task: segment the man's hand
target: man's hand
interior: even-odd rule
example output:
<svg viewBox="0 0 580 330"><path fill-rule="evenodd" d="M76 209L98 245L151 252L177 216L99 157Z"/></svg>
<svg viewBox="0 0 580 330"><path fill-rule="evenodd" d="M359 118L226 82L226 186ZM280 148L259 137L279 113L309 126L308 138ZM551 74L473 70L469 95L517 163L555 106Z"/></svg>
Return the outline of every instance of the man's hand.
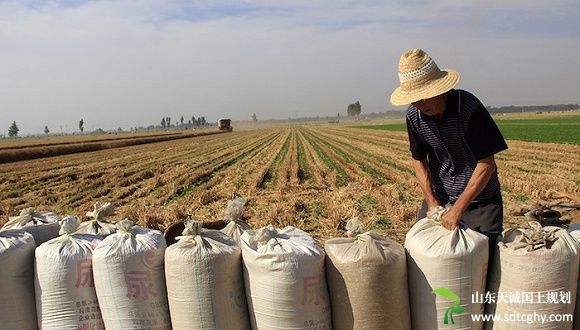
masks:
<svg viewBox="0 0 580 330"><path fill-rule="evenodd" d="M443 214L441 222L442 226L450 230L456 228L464 213L472 201L478 196L488 183L490 178L496 169L496 166L493 155L486 158L479 160L469 181L466 188L453 205L447 212Z"/></svg>
<svg viewBox="0 0 580 330"><path fill-rule="evenodd" d="M441 218L441 223L443 227L449 230L453 230L454 229L458 226L461 219L463 215L463 213L458 207L452 206L449 210L444 213Z"/></svg>

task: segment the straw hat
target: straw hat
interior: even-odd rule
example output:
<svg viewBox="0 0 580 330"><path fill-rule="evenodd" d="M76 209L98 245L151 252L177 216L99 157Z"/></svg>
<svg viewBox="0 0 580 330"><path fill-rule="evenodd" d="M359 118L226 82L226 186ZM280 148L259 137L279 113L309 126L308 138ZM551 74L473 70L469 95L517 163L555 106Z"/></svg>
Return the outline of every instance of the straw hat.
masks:
<svg viewBox="0 0 580 330"><path fill-rule="evenodd" d="M458 72L450 69L440 70L430 56L421 49L413 49L404 53L401 57L399 63L399 74L400 86L395 89L391 96L390 101L395 106L405 105L410 103L440 95L452 89L459 82L460 76Z"/></svg>

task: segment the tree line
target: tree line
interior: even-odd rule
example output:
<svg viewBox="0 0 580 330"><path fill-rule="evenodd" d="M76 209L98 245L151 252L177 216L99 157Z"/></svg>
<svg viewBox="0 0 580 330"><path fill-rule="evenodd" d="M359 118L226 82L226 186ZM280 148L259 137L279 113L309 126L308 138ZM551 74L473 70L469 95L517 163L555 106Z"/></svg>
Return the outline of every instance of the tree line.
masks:
<svg viewBox="0 0 580 330"><path fill-rule="evenodd" d="M171 121L171 117L167 116L168 117L163 117L160 123L160 126L152 125L146 128L147 130L154 129L159 127L163 129L167 128L176 127L181 127L185 128L194 127L204 127L210 125L207 121L204 116L197 117L193 116L186 122L183 116L180 117L178 122L172 125ZM20 129L16 121L13 121L8 130L8 137L18 137ZM80 119L78 126L80 134L84 133L85 125L84 119ZM47 124L45 125L43 131L45 135L48 135L51 131ZM104 133L105 131L99 128L94 131L98 133L100 132ZM131 131L139 129L136 127L131 129ZM117 131L123 131L120 127ZM0 137L2 137L1 133ZM62 125L61 128L62 131Z"/></svg>
<svg viewBox="0 0 580 330"><path fill-rule="evenodd" d="M187 123L185 123L185 120L183 116L181 116L178 122L172 126L171 121L171 117L163 117L160 123L161 128L179 127L203 127L207 125L208 125L208 123L203 115L197 118L193 115L190 120L189 118Z"/></svg>
<svg viewBox="0 0 580 330"><path fill-rule="evenodd" d="M561 104L551 105L529 106L515 106L513 105L497 107L486 107L490 113L505 113L530 112L570 111L580 109L578 102L573 104ZM159 127L163 129L167 128L176 127L188 128L193 127L204 127L209 125L204 116L197 117L193 116L185 122L185 118L181 116L178 122L172 125L172 118L168 116L161 118L160 126L152 125L146 128L147 130ZM350 117L359 117L363 108L358 100L357 102L347 105L347 115ZM8 129L8 137L17 137L20 130L17 123L14 120ZM80 133L84 133L84 119L80 119L78 126ZM50 132L49 127L45 126L43 131L47 136ZM255 113L251 115L253 123L257 121L257 117ZM97 132L104 132L100 127ZM336 118L340 118L340 113L338 113ZM120 127L117 131L123 131ZM133 129L137 130L137 126Z"/></svg>
<svg viewBox="0 0 580 330"><path fill-rule="evenodd" d="M177 122L172 124L172 118L169 116L164 116L161 120L159 126L153 125L146 128L148 130L158 128L164 129L174 127L188 128L193 127L204 127L209 125L209 124L203 115L198 117L193 116L185 122L185 119L182 115ZM354 116L358 118L361 112L362 108L358 100L354 103L348 105L347 110L348 116ZM19 128L16 122L14 121L9 127L8 134L9 137L17 137L19 132ZM83 133L85 125L84 119L81 119L78 126L80 133ZM254 112L251 116L252 122L258 122L257 116ZM49 127L46 124L43 131L47 136L50 132ZM105 132L99 128L94 132L103 133ZM131 131L139 129L136 127L131 129ZM336 117L340 118L340 112ZM122 131L119 127L118 131Z"/></svg>
<svg viewBox="0 0 580 330"><path fill-rule="evenodd" d="M17 137L20 130L17 123L14 120L10 126L9 125L8 132L8 136L11 137ZM79 130L82 134L84 131L84 119L79 120ZM50 130L46 124L43 131L47 136L50 132Z"/></svg>

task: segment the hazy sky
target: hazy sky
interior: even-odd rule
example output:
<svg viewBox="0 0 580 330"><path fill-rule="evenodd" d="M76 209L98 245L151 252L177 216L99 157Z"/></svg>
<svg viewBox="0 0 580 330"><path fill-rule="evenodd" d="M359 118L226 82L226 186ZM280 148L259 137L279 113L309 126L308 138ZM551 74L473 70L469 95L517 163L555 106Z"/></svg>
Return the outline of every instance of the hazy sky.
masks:
<svg viewBox="0 0 580 330"><path fill-rule="evenodd" d="M359 100L365 113L393 109L387 99L398 84L397 66L400 55L407 49L419 47L430 53L440 67L458 69L463 77L458 87L474 92L487 105L524 105L580 102L580 0L498 0L472 1L458 0L326 1L253 0L243 1L150 1L0 0L0 134L6 134L8 126L15 119L23 133L40 133L46 124L53 132L78 130L78 122L83 117L86 130L159 124L163 116L171 116L174 123L182 114L186 119L201 115L212 121L218 118L247 119L254 113L261 119L283 119L291 117L345 115L347 105Z"/></svg>

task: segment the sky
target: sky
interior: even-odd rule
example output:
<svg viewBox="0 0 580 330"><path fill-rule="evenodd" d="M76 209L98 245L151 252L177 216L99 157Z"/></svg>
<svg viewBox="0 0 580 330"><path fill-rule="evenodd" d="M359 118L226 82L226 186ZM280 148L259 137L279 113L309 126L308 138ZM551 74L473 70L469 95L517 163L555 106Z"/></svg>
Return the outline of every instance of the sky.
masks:
<svg viewBox="0 0 580 330"><path fill-rule="evenodd" d="M21 134L42 133L46 124L53 133L76 131L81 117L86 130L124 128L160 124L162 117L185 118L204 116L209 122L223 117L249 121L254 112L259 120L345 115L348 104L360 101L363 113L388 111L395 108L388 101L391 93L398 85L397 69L400 55L410 48L422 48L430 54L441 69L454 68L462 74L458 88L472 91L487 106L580 103L580 0L396 0L388 1L250 0L244 1L210 0L172 1L135 0L93 1L67 0L0 0L0 134L6 135L12 121L17 121Z"/></svg>

